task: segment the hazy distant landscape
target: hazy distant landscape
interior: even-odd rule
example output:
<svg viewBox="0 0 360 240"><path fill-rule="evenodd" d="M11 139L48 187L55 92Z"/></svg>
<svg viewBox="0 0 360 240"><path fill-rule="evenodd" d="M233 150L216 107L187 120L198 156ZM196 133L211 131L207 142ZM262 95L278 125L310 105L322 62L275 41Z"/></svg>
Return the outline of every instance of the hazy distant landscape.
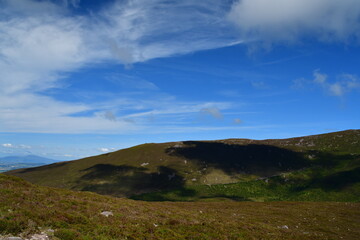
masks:
<svg viewBox="0 0 360 240"><path fill-rule="evenodd" d="M44 165L56 162L59 160L55 160L41 157L32 155L27 155L25 156L15 156L1 157L0 160L0 172L3 172L16 169L34 167Z"/></svg>

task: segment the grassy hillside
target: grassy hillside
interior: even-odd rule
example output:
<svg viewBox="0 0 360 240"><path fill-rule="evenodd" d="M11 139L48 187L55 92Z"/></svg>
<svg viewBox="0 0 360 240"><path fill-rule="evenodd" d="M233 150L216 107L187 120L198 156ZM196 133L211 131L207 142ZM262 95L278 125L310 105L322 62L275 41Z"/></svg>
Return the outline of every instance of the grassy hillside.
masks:
<svg viewBox="0 0 360 240"><path fill-rule="evenodd" d="M294 200L359 201L360 137L360 130L349 130L340 132L311 136L287 139L254 140L246 139L231 139L212 141L191 141L155 144L144 144L115 152L68 162L57 163L40 167L16 170L7 173L40 185L77 190L91 191L107 195L133 197L138 199L169 200L193 200L219 198L228 198L242 200L264 201L273 200Z"/></svg>
<svg viewBox="0 0 360 240"><path fill-rule="evenodd" d="M279 239L303 240L310 239L357 239L360 234L360 203L353 203L279 202L262 203L229 201L223 202L170 202L152 203L104 196L87 192L74 192L68 190L37 186L24 181L16 177L0 174L0 239L5 236L14 236L29 237L35 233L44 232L50 235L51 239L75 240L146 239L268 239L274 240ZM104 211L110 211L114 215L106 217L100 214Z"/></svg>

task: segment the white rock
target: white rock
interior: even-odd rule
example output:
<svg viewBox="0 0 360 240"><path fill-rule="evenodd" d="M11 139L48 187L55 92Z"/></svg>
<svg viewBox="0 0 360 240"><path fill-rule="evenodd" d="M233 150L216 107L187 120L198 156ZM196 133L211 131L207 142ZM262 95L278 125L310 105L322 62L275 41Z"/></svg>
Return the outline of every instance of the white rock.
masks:
<svg viewBox="0 0 360 240"><path fill-rule="evenodd" d="M31 236L30 240L50 240L50 239L46 233L42 232L41 234L35 234Z"/></svg>
<svg viewBox="0 0 360 240"><path fill-rule="evenodd" d="M113 213L110 211L104 211L100 213L102 215L107 217L112 216L113 216Z"/></svg>

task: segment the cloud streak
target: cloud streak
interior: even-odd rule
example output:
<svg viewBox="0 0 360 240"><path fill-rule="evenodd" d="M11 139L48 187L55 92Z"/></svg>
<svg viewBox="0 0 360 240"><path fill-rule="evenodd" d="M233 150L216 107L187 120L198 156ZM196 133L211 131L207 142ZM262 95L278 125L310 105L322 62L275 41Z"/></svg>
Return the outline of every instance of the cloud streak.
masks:
<svg viewBox="0 0 360 240"><path fill-rule="evenodd" d="M217 107L210 107L206 108L202 108L201 111L202 114L209 115L216 119L222 119L223 117L223 115Z"/></svg>

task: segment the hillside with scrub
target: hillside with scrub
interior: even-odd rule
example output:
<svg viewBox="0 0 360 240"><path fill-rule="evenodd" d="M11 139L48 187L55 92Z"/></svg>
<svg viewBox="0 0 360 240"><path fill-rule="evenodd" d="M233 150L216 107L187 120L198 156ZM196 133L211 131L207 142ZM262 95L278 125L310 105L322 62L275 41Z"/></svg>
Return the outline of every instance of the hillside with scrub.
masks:
<svg viewBox="0 0 360 240"><path fill-rule="evenodd" d="M339 239L356 240L360 234L360 208L359 203L319 202L266 202L268 203L227 201L213 202L151 202L137 201L100 195L88 192L78 192L34 185L16 177L0 174L0 239L12 239L6 237L17 237L23 239L40 239L35 237L43 236L53 240L108 240L131 239L212 239L216 240L235 239L270 239L274 240Z"/></svg>
<svg viewBox="0 0 360 240"><path fill-rule="evenodd" d="M230 139L210 141L191 141L145 144L114 152L73 161L56 163L39 167L14 170L5 174L14 175L36 184L79 191L89 191L112 196L154 201L213 201L225 199L244 201L337 201L358 202L360 198L360 130L350 130L340 132L286 139L253 140L247 139Z"/></svg>

